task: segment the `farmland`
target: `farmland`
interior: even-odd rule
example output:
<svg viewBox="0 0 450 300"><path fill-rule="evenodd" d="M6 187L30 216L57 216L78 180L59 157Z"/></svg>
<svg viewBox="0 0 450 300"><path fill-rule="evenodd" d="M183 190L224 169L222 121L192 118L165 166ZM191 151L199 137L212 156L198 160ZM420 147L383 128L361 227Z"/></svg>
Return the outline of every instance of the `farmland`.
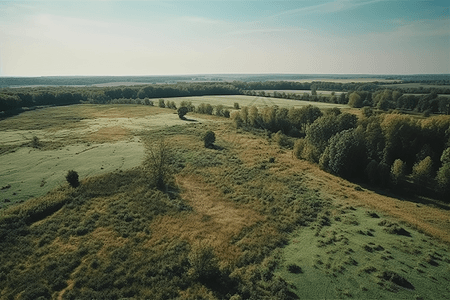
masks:
<svg viewBox="0 0 450 300"><path fill-rule="evenodd" d="M450 293L448 286L450 265L450 208L448 203L424 197L399 196L346 180L321 170L317 165L295 158L290 148L282 147L268 131L237 128L233 121L227 118L189 112L186 120L181 120L174 110L144 105L89 105L85 104L41 109L28 112L0 121L2 202L0 211L1 261L5 262L0 270L1 298L20 296L24 298L116 298L243 299L350 298L378 297L396 299L424 298L441 299ZM255 105L261 112L274 105L283 108L303 108L312 102L238 95L166 98L166 102L221 105L233 110L236 102L242 107ZM158 190L152 184L150 151L156 151L161 140L171 147L170 176L165 190ZM70 187L63 178L68 169L77 170L82 184L77 188ZM208 129L216 133L215 148L205 148L201 137ZM358 111L342 104L312 103L322 109L339 108L343 111ZM40 140L36 148L31 143L35 135Z"/></svg>

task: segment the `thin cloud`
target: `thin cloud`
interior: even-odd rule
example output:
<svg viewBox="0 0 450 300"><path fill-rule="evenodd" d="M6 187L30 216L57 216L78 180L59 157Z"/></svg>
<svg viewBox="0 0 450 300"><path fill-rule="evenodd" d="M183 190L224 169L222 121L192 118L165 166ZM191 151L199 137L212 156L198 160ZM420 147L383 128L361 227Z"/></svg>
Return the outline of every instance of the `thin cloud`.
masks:
<svg viewBox="0 0 450 300"><path fill-rule="evenodd" d="M276 14L271 16L271 18L276 18L281 16L292 15L317 14L323 14L334 13L354 9L358 7L374 3L380 2L385 0L358 1L358 0L338 0L329 2L316 5L289 10Z"/></svg>
<svg viewBox="0 0 450 300"><path fill-rule="evenodd" d="M259 33L270 33L279 32L277 33L286 32L291 32L302 31L306 32L308 30L301 28L265 28L261 29L245 29L233 31L228 34L233 35L243 35Z"/></svg>
<svg viewBox="0 0 450 300"><path fill-rule="evenodd" d="M215 24L226 24L226 22L220 20L205 18L201 17L185 16L186 17L181 17L180 20L183 21L191 23L204 24L210 24L208 25Z"/></svg>

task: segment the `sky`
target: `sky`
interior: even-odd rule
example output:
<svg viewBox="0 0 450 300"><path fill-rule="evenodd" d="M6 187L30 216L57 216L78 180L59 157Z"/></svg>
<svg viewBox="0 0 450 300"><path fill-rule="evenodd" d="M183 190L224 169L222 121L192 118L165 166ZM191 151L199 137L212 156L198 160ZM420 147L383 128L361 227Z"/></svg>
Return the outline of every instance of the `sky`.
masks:
<svg viewBox="0 0 450 300"><path fill-rule="evenodd" d="M0 76L134 75L241 74L275 73L302 74L450 74L450 30L449 11L450 1L387 0L285 1L219 1L117 1L0 1Z"/></svg>

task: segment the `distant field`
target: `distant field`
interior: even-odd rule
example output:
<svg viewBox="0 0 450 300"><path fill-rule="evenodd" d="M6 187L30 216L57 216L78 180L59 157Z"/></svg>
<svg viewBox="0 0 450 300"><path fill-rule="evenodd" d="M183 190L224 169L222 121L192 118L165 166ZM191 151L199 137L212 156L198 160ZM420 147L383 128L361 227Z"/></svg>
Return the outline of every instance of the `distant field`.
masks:
<svg viewBox="0 0 450 300"><path fill-rule="evenodd" d="M399 84L393 84L379 85L382 87L389 87L408 88L421 88L419 87L428 88L446 88L450 89L450 85L437 85L418 83L403 83Z"/></svg>
<svg viewBox="0 0 450 300"><path fill-rule="evenodd" d="M308 105L313 105L317 106L322 109L332 108L335 107L344 109L349 108L348 105L334 104L327 103L306 101L283 99L279 98L263 97L250 96L240 95L228 95L226 96L210 96L188 97L165 98L165 100L174 101L178 107L181 101L191 101L194 106L197 106L202 103L208 103L212 105L217 105L221 104L229 108L233 108L234 103L239 103L240 106L250 106L254 105L258 107L268 106L272 106L276 105L280 107L284 107L288 108L293 107L302 107Z"/></svg>
<svg viewBox="0 0 450 300"><path fill-rule="evenodd" d="M317 81L326 82L347 83L361 83L380 82L387 82L385 83L394 82L398 82L401 80L391 80L376 78L354 78L344 79L324 78L311 78L311 79L291 80L287 80L285 81L305 82L313 82Z"/></svg>
<svg viewBox="0 0 450 300"><path fill-rule="evenodd" d="M263 90L264 92L273 94L273 92L285 93L287 94L289 93L294 94L298 94L302 95L305 93L311 95L311 90ZM317 93L319 95L331 95L332 91L326 91L318 90ZM344 92L335 92L336 95L339 95L343 93ZM255 91L260 91L258 90L257 90Z"/></svg>

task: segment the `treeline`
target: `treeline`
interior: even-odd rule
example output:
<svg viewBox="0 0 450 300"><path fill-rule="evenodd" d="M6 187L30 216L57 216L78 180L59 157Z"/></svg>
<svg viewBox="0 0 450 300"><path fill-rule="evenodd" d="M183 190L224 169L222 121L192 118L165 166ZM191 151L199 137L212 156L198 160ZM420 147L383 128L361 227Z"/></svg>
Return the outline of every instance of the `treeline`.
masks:
<svg viewBox="0 0 450 300"><path fill-rule="evenodd" d="M288 99L314 101L347 104L350 100L348 95L356 92L362 100L356 103L355 107L370 106L382 109L401 109L416 110L422 112L429 110L433 113L440 113L449 114L448 98L438 97L438 93L450 93L450 89L446 90L433 89L431 93L426 95L406 95L399 89L394 90L385 88L381 89L377 83L370 83L303 82L287 81L275 81L255 82L233 81L228 82L179 83L175 84L155 84L124 87L62 87L28 88L8 88L0 89L0 112L19 110L24 107L29 107L47 105L64 105L82 103L104 104L117 102L118 99L145 99L213 95L235 95L242 94L256 96L284 98ZM310 90L312 94L306 93L301 94L293 93L275 92L271 94L262 90ZM316 94L320 90L326 90L333 91L330 97ZM335 95L334 91L349 92L345 94ZM426 91L420 88L420 92Z"/></svg>
<svg viewBox="0 0 450 300"><path fill-rule="evenodd" d="M228 83L198 83L194 84L180 83L178 84L158 84L141 86L123 87L107 87L103 88L95 87L58 87L36 88L9 88L0 90L0 111L19 110L24 107L29 107L47 105L63 105L83 103L102 104L112 103L129 102L129 99L142 100L146 98L162 98L192 96L242 94L238 87Z"/></svg>
<svg viewBox="0 0 450 300"><path fill-rule="evenodd" d="M362 92L358 91L348 94L348 104L352 107L363 107L365 106L372 107L386 111L392 109L396 109L421 112L446 114L450 114L450 97L440 96L435 92L423 95L413 95L409 94L405 95L396 90L385 89L374 92Z"/></svg>
<svg viewBox="0 0 450 300"><path fill-rule="evenodd" d="M396 189L406 188L411 189L416 193L426 191L430 194L437 190L447 201L450 190L450 116L439 116L418 120L406 115L394 114L381 114L368 116L358 119L354 114L342 113L337 107L322 113L318 107L310 106L289 109L276 107L265 107L261 109L253 107L244 107L239 111L234 112L231 116L237 127L251 127L263 129L276 134L271 137L282 146L292 147L296 157L318 164L322 169L342 177L366 182L375 186L390 187Z"/></svg>

